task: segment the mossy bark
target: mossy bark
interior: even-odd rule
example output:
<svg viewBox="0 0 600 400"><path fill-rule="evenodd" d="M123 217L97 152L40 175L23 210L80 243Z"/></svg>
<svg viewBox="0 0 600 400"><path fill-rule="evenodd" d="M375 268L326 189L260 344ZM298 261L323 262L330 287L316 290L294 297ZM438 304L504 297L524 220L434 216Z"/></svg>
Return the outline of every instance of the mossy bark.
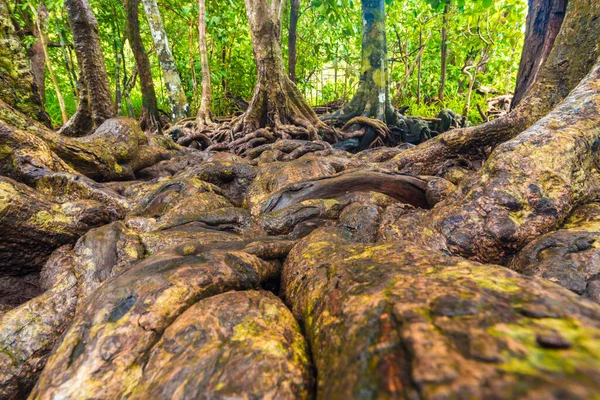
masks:
<svg viewBox="0 0 600 400"><path fill-rule="evenodd" d="M345 223L335 228L321 228L295 245L284 265L282 284L286 300L305 329L317 371L317 398L330 399L371 398L552 398L557 392L567 398L593 397L600 389L598 379L600 350L595 343L600 337L600 308L568 291L542 279L525 277L500 266L484 265L453 257L408 242L358 243L353 238L357 232Z"/></svg>
<svg viewBox="0 0 600 400"><path fill-rule="evenodd" d="M342 108L333 114L322 119L333 119L346 122L357 116L371 117L382 121L390 125L395 125L399 119L398 114L392 106L390 97L387 47L384 0L362 0L362 37L361 70L359 85L356 93L352 100Z"/></svg>
<svg viewBox="0 0 600 400"><path fill-rule="evenodd" d="M156 48L159 61L163 74L168 97L171 107L171 116L174 121L178 121L190 115L189 105L181 81L163 24L160 12L156 0L142 0L147 19Z"/></svg>
<svg viewBox="0 0 600 400"><path fill-rule="evenodd" d="M5 102L19 111L49 127L51 127L50 117L45 110L40 96L39 89L35 83L28 60L25 56L25 51L21 45L11 20L9 6L7 0L0 0L0 98Z"/></svg>
<svg viewBox="0 0 600 400"><path fill-rule="evenodd" d="M535 238L554 228L566 218L573 208L599 198L600 172L598 168L598 144L600 140L600 58L597 64L564 101L545 117L515 138L498 146L480 170L459 188L451 198L439 204L428 212L410 213L402 216L383 233L384 238L402 238L449 251L454 254L486 262L506 262L509 257Z"/></svg>

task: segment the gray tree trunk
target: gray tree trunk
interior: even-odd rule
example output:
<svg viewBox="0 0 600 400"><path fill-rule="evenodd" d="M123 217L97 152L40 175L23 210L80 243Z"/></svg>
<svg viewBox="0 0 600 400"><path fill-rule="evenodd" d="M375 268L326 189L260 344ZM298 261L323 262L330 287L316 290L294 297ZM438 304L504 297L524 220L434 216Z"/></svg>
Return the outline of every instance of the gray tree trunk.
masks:
<svg viewBox="0 0 600 400"><path fill-rule="evenodd" d="M159 62L162 69L167 90L167 93L171 107L172 117L175 122L188 116L190 112L189 106L175 63L173 56L163 24L156 0L142 0L144 8L150 29L157 51Z"/></svg>

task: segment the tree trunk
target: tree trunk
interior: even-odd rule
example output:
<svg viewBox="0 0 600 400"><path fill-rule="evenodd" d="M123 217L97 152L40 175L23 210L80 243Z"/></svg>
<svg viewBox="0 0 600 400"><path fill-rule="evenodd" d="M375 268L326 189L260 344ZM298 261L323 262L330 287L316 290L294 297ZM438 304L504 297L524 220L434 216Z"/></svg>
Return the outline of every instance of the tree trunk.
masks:
<svg viewBox="0 0 600 400"><path fill-rule="evenodd" d="M23 56L25 53L18 38L13 24L10 18L10 12L7 0L0 0L0 35L0 80L0 98L9 105L28 116L40 122L49 127L52 126L50 118L45 110L39 93L39 89L35 83L28 60Z"/></svg>
<svg viewBox="0 0 600 400"><path fill-rule="evenodd" d="M68 136L84 136L90 133L94 128L99 126L106 120L114 116L114 108L99 35L98 30L98 25L88 1L84 0L64 0L73 36L75 51L79 63L81 88L80 89L80 100L77 111L71 119L61 130L61 134Z"/></svg>
<svg viewBox="0 0 600 400"><path fill-rule="evenodd" d="M189 106L175 63L173 56L163 24L156 0L142 0L148 22L157 51L159 62L163 73L169 100L171 107L172 117L175 122L189 116L190 112Z"/></svg>
<svg viewBox="0 0 600 400"><path fill-rule="evenodd" d="M37 10L30 4L32 15L35 21L32 21L33 35L37 40L33 43L29 49L29 53L31 68L34 78L34 80L38 88L43 104L46 104L45 85L46 51L44 48L43 39L44 32L46 28L49 15L45 5L42 1Z"/></svg>
<svg viewBox="0 0 600 400"><path fill-rule="evenodd" d="M47 20L48 12L44 3L40 3L38 14L38 17L35 22L38 33L44 60L50 76L58 101L62 119L62 123L65 124L68 122L68 117L63 97L59 86L53 70L47 50L47 42L46 44L47 37L44 31L44 25L41 21ZM31 7L32 12L36 10L31 5ZM42 74L42 80L44 75Z"/></svg>
<svg viewBox="0 0 600 400"><path fill-rule="evenodd" d="M205 0L199 0L199 14L198 18L199 36L199 43L201 60L202 76L202 94L200 107L197 116L197 125L199 126L212 124L211 115L212 99L212 95L210 71L207 49L206 26L206 21Z"/></svg>
<svg viewBox="0 0 600 400"><path fill-rule="evenodd" d="M446 79L447 65L447 34L448 16L450 4L449 5L449 0L447 0L444 7L442 19L441 40L441 61L440 84L438 96L440 103L444 105L444 95Z"/></svg>
<svg viewBox="0 0 600 400"><path fill-rule="evenodd" d="M291 81L295 83L297 82L296 72L297 54L296 44L297 40L297 25L299 17L299 12L300 0L290 0L290 19L289 24L288 47L288 74Z"/></svg>
<svg viewBox="0 0 600 400"><path fill-rule="evenodd" d="M245 134L264 128L269 128L289 134L313 139L317 138L317 130L325 127L308 104L298 89L285 73L281 48L281 28L282 0L246 0L246 7L252 39L254 56L257 67L257 80L253 97L248 109L234 125L233 132Z"/></svg>
<svg viewBox="0 0 600 400"><path fill-rule="evenodd" d="M362 0L362 51L361 74L357 92L352 100L342 108L333 114L323 119L335 119L346 122L357 116L371 117L382 121L390 125L396 124L398 116L391 103L388 75L387 43L386 38L384 0Z"/></svg>
<svg viewBox="0 0 600 400"><path fill-rule="evenodd" d="M134 56L140 81L140 86L142 94L142 114L140 124L143 130L153 129L157 131L161 129L156 96L151 70L151 66L140 34L139 23L139 0L125 0L126 16L127 14L126 34Z"/></svg>
<svg viewBox="0 0 600 400"><path fill-rule="evenodd" d="M74 68L69 55L62 30L62 28L59 24L59 19L55 14L56 26L57 32L59 37L61 48L63 56L64 64L74 96L78 96L78 91L75 83L77 80L75 73Z"/></svg>
<svg viewBox="0 0 600 400"><path fill-rule="evenodd" d="M526 24L525 41L521 57L520 65L513 99L511 105L511 109L514 109L521 101L527 91L538 78L542 65L548 57L553 47L555 39L559 32L564 18L567 5L567 0L529 0L529 7Z"/></svg>

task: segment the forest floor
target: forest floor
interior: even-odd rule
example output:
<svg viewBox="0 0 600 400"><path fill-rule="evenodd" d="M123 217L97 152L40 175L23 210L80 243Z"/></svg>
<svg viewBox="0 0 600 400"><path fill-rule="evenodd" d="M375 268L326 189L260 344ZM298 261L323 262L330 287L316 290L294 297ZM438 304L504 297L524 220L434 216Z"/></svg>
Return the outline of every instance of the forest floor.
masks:
<svg viewBox="0 0 600 400"><path fill-rule="evenodd" d="M460 160L445 166L441 176L418 176L397 172L397 161L408 147L379 147L352 154L324 142L287 139L265 144L244 157L227 152L214 152L169 145L168 159L137 170L132 179L106 182L91 191L111 197L105 208L96 204L89 216L81 215L90 205L43 203L32 190L8 178L0 178L1 193L29 201L30 215L21 207L16 215L30 223L30 231L19 230L19 240L3 235L4 242L32 241L23 249L47 247L31 274L5 280L4 312L0 312L0 336L5 350L0 354L0 391L6 398L25 396L35 382L30 398L168 398L174 393L181 398L244 396L251 398L353 398L364 395L412 398L450 396L511 398L524 393L529 397L548 398L562 393L571 398L588 398L599 393L600 307L578 295L600 301L600 271L589 262L600 256L600 204L590 204L574 210L558 230L533 241L519 253L498 261L511 268L454 257L439 247L433 231L424 236L431 246L410 238L420 232L416 221L438 204L451 202L460 187L476 176ZM71 228L74 217L80 234L54 236L50 243L39 235ZM127 119L110 120L112 128L128 126ZM462 241L461 232L454 232L453 240Z"/></svg>

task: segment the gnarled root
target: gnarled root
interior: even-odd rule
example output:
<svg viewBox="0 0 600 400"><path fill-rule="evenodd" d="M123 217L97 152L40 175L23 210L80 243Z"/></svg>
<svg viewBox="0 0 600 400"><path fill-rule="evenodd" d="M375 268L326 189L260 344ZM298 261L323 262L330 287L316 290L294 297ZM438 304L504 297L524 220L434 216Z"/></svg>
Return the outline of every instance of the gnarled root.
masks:
<svg viewBox="0 0 600 400"><path fill-rule="evenodd" d="M600 138L600 61L571 94L547 116L514 139L499 146L478 173L460 187L450 199L439 204L430 211L402 215L382 232L382 238L402 238L446 250L452 253L482 261L501 263L532 240L549 231L566 218L573 208L598 198L600 185L598 146Z"/></svg>

